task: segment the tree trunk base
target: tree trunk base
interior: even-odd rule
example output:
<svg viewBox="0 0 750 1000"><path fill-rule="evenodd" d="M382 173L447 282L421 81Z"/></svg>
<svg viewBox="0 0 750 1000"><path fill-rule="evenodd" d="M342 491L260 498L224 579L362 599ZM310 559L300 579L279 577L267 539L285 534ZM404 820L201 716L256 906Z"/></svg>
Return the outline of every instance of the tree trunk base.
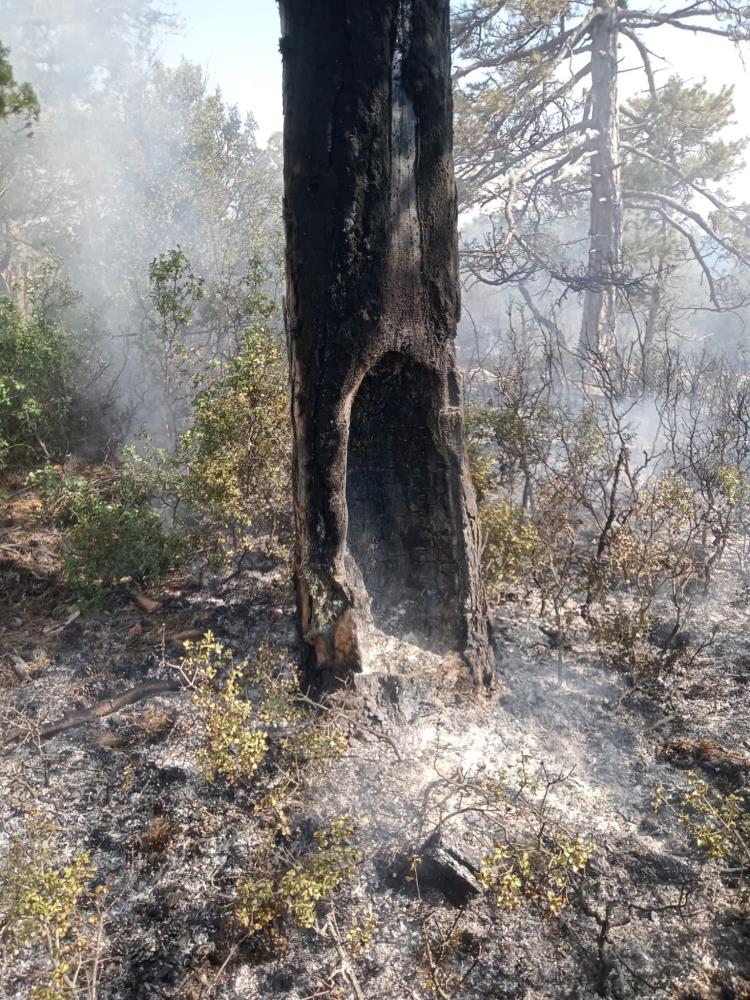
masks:
<svg viewBox="0 0 750 1000"><path fill-rule="evenodd" d="M400 352L386 351L367 371L352 394L342 394L340 423L344 428L345 493L338 498L341 521L347 526L342 553L328 565L314 565L303 558L306 521L298 529L297 589L310 679L334 684L360 672L389 672L381 658L394 656L394 641L446 658L462 657L467 671L478 684L489 685L494 668L486 606L479 576L479 543L476 510L463 448L460 392L454 366L445 364L443 373Z"/></svg>

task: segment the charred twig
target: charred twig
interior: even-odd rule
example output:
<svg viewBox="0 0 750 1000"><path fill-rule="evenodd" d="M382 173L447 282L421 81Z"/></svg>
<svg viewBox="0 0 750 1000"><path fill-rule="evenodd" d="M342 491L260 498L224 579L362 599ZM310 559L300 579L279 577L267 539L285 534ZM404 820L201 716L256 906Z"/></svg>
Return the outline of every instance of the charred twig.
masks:
<svg viewBox="0 0 750 1000"><path fill-rule="evenodd" d="M457 913L447 928L441 927L434 911L426 911L420 887L417 867L415 864L413 871L419 910L420 931L424 948L424 960L427 967L428 981L429 986L441 1000L452 1000L456 992L467 980L479 962L481 955L477 955L467 968L462 968L453 974L445 968L447 959L455 955L458 933L465 914L463 906ZM432 920L438 935L436 939L432 938L428 924Z"/></svg>
<svg viewBox="0 0 750 1000"><path fill-rule="evenodd" d="M242 944L248 939L248 935L244 934L232 944L227 954L219 968L213 977L211 983L204 987L208 992L201 991L200 997L210 998L214 993L217 988L222 977L227 968L236 955Z"/></svg>
<svg viewBox="0 0 750 1000"><path fill-rule="evenodd" d="M612 972L616 967L616 962L611 953L613 945L610 936L611 928L622 926L630 922L630 918L626 918L622 921L614 923L612 917L614 902L610 900L605 903L603 915L586 899L583 882L579 892L579 902L582 912L594 920L598 928L596 945L597 949L597 977L596 992L598 996L606 997L608 993L608 980Z"/></svg>
<svg viewBox="0 0 750 1000"><path fill-rule="evenodd" d="M237 562L235 570L224 578L221 582L219 593L223 594L228 585L234 580L241 576L243 569L243 565L249 555L249 551L245 546Z"/></svg>
<svg viewBox="0 0 750 1000"><path fill-rule="evenodd" d="M340 960L341 964L342 975L350 984L357 1000L365 1000L364 994L355 973L350 960L345 951L343 946L335 917L335 912L331 911L323 928L322 933L330 938L333 942Z"/></svg>
<svg viewBox="0 0 750 1000"><path fill-rule="evenodd" d="M399 763L401 763L403 759L394 740L386 734L378 731L366 725L348 713L338 708L328 706L309 697L301 693L297 693L295 700L344 720L351 724L360 730L389 745L393 751Z"/></svg>

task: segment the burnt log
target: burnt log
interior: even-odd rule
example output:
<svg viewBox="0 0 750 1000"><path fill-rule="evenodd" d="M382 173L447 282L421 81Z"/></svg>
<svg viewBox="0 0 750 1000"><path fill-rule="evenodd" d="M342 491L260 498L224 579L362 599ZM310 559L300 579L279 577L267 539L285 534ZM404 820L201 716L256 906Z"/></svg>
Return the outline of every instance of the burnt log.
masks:
<svg viewBox="0 0 750 1000"><path fill-rule="evenodd" d="M375 628L390 635L416 634L421 645L441 653L459 652L477 679L487 680L490 672L489 625L479 571L479 531L464 443L462 393L453 345L459 313L456 192L453 169L448 0L280 0L284 78L285 223L287 243L286 323L290 362L294 443L293 482L296 533L295 578L309 668L341 678L364 668L367 630Z"/></svg>

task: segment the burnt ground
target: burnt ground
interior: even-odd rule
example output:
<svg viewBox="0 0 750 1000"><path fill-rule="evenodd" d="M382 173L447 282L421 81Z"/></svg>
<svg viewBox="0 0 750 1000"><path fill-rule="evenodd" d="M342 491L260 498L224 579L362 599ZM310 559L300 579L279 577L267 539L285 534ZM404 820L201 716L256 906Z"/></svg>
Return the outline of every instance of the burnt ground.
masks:
<svg viewBox="0 0 750 1000"><path fill-rule="evenodd" d="M683 788L690 767L720 793L745 795L750 767L750 716L746 695L750 658L746 597L729 569L709 600L701 598L692 625L697 641L718 626L714 642L687 669L657 691L637 688L602 659L583 628L573 632L558 685L556 652L535 602L516 593L495 616L499 676L492 695L469 693L459 668L415 646L385 640L372 653L373 670L328 705L350 732L349 749L322 772L306 774L288 803L289 828L277 837L280 853L311 840L311 832L346 812L353 814L362 862L335 894L332 906L318 905L318 929L302 930L283 924L273 938L247 941L233 923L233 887L248 869L265 827L256 786L208 785L198 767L192 697L182 691L158 695L39 743L38 726L149 680L173 676L185 630L211 631L241 659L267 641L296 659L299 651L287 566L258 548L231 581L227 572L184 574L153 592L161 606L150 615L125 599L112 609L76 614L55 575L60 541L34 524L30 511L16 508L0 537L2 710L5 733L25 718L26 736L0 756L0 834L5 846L31 812L59 828L61 859L88 849L106 893L98 991L99 998L393 998L750 998L750 919L740 863L708 858L670 811L651 808L655 790ZM477 861L499 840L535 844L559 833L596 845L585 873L566 886L567 904L554 916L541 898L523 898L515 909L498 908L476 884ZM44 959L30 947L16 953L6 944L0 966L0 996L26 998L44 970ZM424 844L439 827L446 850L413 878L410 856L430 853Z"/></svg>

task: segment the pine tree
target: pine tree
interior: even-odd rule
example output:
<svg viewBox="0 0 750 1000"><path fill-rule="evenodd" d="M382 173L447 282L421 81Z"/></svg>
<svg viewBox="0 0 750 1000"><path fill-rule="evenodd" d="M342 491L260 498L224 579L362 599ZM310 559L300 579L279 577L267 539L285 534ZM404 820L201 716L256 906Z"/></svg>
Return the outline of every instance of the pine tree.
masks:
<svg viewBox="0 0 750 1000"><path fill-rule="evenodd" d="M659 157L659 121L671 98L658 87L644 33L658 27L705 33L736 42L750 38L745 8L729 3L705 0L671 11L631 9L612 0L588 2L469 0L454 17L454 40L461 147L457 163L465 203L501 204L505 224L490 248L497 274L512 280L543 271L568 287L581 291L584 297L580 349L606 357L614 348L619 298L642 286L644 275L635 274L623 254L624 210L648 205L669 230L680 235L702 267L707 261L695 232L744 263L748 260L741 241L732 231L747 232L747 214L714 191L706 195L716 213L713 220L694 205L671 199L667 193L623 187L629 161ZM549 223L580 213L582 192L589 192L587 253L582 268L570 264L549 239ZM631 47L642 67L646 98L625 115L618 99L619 53L622 46ZM714 305L720 303L715 281L710 287ZM479 266L488 264L487 252L478 256ZM671 169L679 173L684 166L672 161ZM699 181L693 181L692 191L701 194Z"/></svg>

